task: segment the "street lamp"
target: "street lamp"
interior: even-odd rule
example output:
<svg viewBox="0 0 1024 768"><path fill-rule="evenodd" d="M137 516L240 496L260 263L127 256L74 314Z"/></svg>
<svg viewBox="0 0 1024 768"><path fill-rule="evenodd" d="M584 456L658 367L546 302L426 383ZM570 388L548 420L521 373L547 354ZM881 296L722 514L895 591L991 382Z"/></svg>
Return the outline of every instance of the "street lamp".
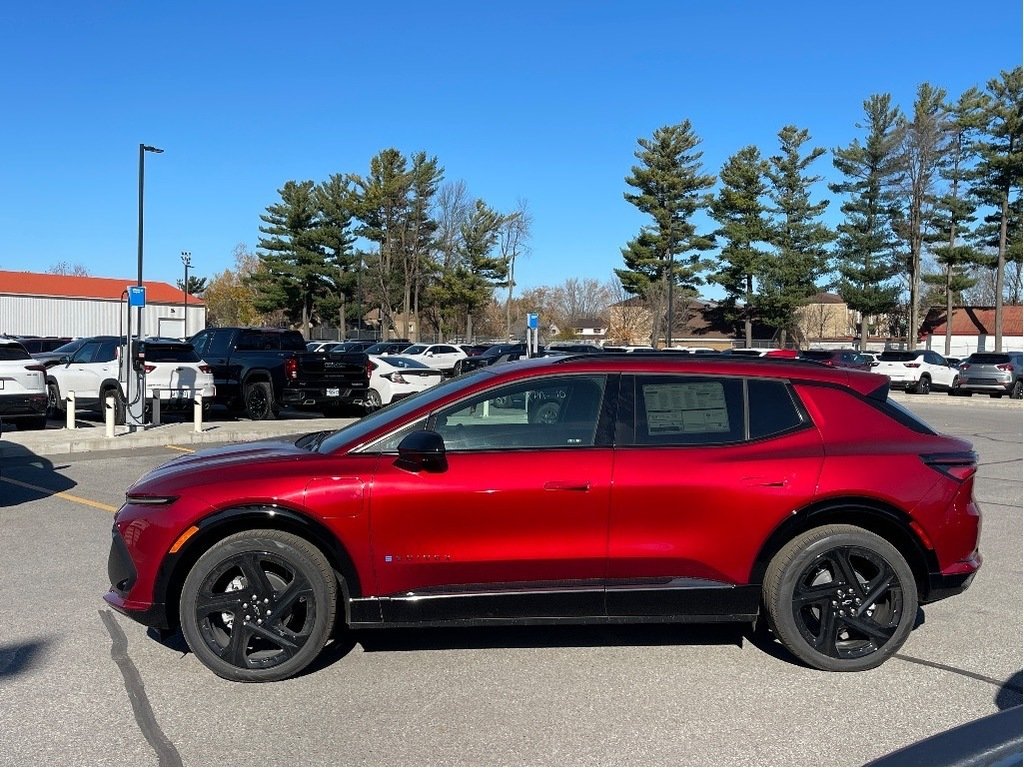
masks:
<svg viewBox="0 0 1024 768"><path fill-rule="evenodd" d="M142 287L143 281L143 229L144 217L143 213L145 152L150 152L158 154L165 150L143 144L139 144L139 184L138 207L138 254L137 265L138 269L137 280L137 285ZM139 308L138 315L140 324L138 330L141 338L141 308Z"/></svg>
<svg viewBox="0 0 1024 768"><path fill-rule="evenodd" d="M181 259L184 266L184 334L184 338L188 339L187 328L187 313L189 289L188 272L191 265L191 251L181 251Z"/></svg>

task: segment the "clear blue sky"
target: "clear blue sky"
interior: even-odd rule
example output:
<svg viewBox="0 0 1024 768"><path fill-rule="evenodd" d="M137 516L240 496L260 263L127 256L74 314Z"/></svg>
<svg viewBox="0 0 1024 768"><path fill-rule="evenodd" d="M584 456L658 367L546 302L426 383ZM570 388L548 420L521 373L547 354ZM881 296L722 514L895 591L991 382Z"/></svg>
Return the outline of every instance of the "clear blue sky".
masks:
<svg viewBox="0 0 1024 768"><path fill-rule="evenodd" d="M727 157L748 143L774 153L778 129L789 122L810 130L814 144L834 148L856 137L864 98L887 90L906 110L922 80L945 88L954 96L1021 63L1021 2L1009 0L980 4L944 0L876 2L584 1L438 2L394 0L390 3L219 1L162 3L61 0L47 3L7 2L0 7L0 147L1 269L41 271L60 261L84 264L92 275L135 279L137 242L138 144L148 143L167 150L146 160L145 278L172 282L181 276L180 251L192 251L195 274L210 276L231 266L235 244L256 246L261 215L286 180L323 180L333 173L367 173L370 157L388 147L437 155L448 180L465 180L470 194L503 211L525 198L534 218L532 253L516 270L520 287L559 283L570 276L606 279L621 262L620 249L647 221L622 198L638 138L688 117L703 140L705 169L715 173ZM831 161L821 159L816 172L832 175Z"/></svg>

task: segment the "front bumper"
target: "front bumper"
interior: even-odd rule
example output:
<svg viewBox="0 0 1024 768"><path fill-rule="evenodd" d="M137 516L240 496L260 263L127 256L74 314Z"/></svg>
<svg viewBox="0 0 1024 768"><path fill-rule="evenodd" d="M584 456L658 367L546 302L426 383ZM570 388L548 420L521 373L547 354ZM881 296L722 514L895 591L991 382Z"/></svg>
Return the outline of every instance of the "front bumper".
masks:
<svg viewBox="0 0 1024 768"><path fill-rule="evenodd" d="M170 628L165 605L161 603L144 602L127 598L138 577L137 571L126 544L116 524L112 531L111 549L108 558L108 576L112 585L103 598L113 609L144 625L165 629Z"/></svg>

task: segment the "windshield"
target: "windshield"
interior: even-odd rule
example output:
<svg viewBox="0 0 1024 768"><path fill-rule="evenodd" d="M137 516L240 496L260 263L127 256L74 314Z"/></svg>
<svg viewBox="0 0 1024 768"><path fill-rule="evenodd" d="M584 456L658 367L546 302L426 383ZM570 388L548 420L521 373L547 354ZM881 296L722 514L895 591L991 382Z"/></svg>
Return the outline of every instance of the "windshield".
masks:
<svg viewBox="0 0 1024 768"><path fill-rule="evenodd" d="M1003 353L974 353L968 357L967 362L974 364L1000 364L1010 362L1010 355Z"/></svg>
<svg viewBox="0 0 1024 768"><path fill-rule="evenodd" d="M918 356L918 352L912 351L883 351L879 358L881 361L894 362L912 361Z"/></svg>
<svg viewBox="0 0 1024 768"><path fill-rule="evenodd" d="M419 361L403 357L389 356L381 356L379 359L397 368L405 368L409 369L413 368L429 370L434 370Z"/></svg>
<svg viewBox="0 0 1024 768"><path fill-rule="evenodd" d="M326 454L331 453L346 444L357 443L382 427L392 422L399 423L402 419L423 407L446 397L452 392L472 385L484 377L492 375L487 369L481 369L449 380L418 393L394 402L335 432L314 445L319 453Z"/></svg>
<svg viewBox="0 0 1024 768"><path fill-rule="evenodd" d="M64 344L52 350L52 353L64 355L65 354L71 354L84 344L87 339L79 339Z"/></svg>
<svg viewBox="0 0 1024 768"><path fill-rule="evenodd" d="M402 350L402 354L408 354L410 355L421 354L427 349L427 345L412 345Z"/></svg>

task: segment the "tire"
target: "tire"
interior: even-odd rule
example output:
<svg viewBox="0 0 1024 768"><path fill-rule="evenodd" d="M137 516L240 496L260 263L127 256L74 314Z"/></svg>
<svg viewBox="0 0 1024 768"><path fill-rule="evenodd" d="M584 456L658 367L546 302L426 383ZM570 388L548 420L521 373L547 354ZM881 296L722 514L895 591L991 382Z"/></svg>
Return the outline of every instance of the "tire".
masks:
<svg viewBox="0 0 1024 768"><path fill-rule="evenodd" d="M922 375L922 376L915 387L913 391L918 394L929 394L931 387L931 381L930 377L926 375Z"/></svg>
<svg viewBox="0 0 1024 768"><path fill-rule="evenodd" d="M218 542L202 555L189 572L183 586L179 610L182 631L188 645L199 660L221 678L241 682L267 682L285 679L301 672L324 648L335 621L337 586L330 565L320 550L304 539L288 533L272 530L253 530L237 533Z"/></svg>
<svg viewBox="0 0 1024 768"><path fill-rule="evenodd" d="M58 418L64 413L63 402L61 398L59 387L55 381L51 381L47 383L47 415L54 418Z"/></svg>
<svg viewBox="0 0 1024 768"><path fill-rule="evenodd" d="M110 387L100 392L100 402L101 412L105 415L105 407L107 396L114 396L114 421L116 425L124 425L126 422L126 403L123 394L117 389Z"/></svg>
<svg viewBox="0 0 1024 768"><path fill-rule="evenodd" d="M914 625L918 604L916 584L910 567L897 549L880 536L852 525L826 525L803 533L788 543L771 561L763 585L763 596L770 628L783 645L800 660L817 669L828 671L861 671L877 667L900 649Z"/></svg>
<svg viewBox="0 0 1024 768"><path fill-rule="evenodd" d="M1024 396L1024 381L1018 379L1014 384L1010 396L1013 399L1022 399Z"/></svg>
<svg viewBox="0 0 1024 768"><path fill-rule="evenodd" d="M255 382L246 386L244 398L244 408L247 416L254 421L274 419L275 415L272 387L269 382Z"/></svg>
<svg viewBox="0 0 1024 768"><path fill-rule="evenodd" d="M960 384L959 377L955 375L953 379L947 390L947 394L950 396L957 396Z"/></svg>
<svg viewBox="0 0 1024 768"><path fill-rule="evenodd" d="M453 370L453 376L457 376L461 375L463 371L462 372L463 365L461 360L455 362Z"/></svg>
<svg viewBox="0 0 1024 768"><path fill-rule="evenodd" d="M379 409L382 407L382 402L381 397L378 391L372 388L367 390L364 402L364 409L366 413L370 413Z"/></svg>

